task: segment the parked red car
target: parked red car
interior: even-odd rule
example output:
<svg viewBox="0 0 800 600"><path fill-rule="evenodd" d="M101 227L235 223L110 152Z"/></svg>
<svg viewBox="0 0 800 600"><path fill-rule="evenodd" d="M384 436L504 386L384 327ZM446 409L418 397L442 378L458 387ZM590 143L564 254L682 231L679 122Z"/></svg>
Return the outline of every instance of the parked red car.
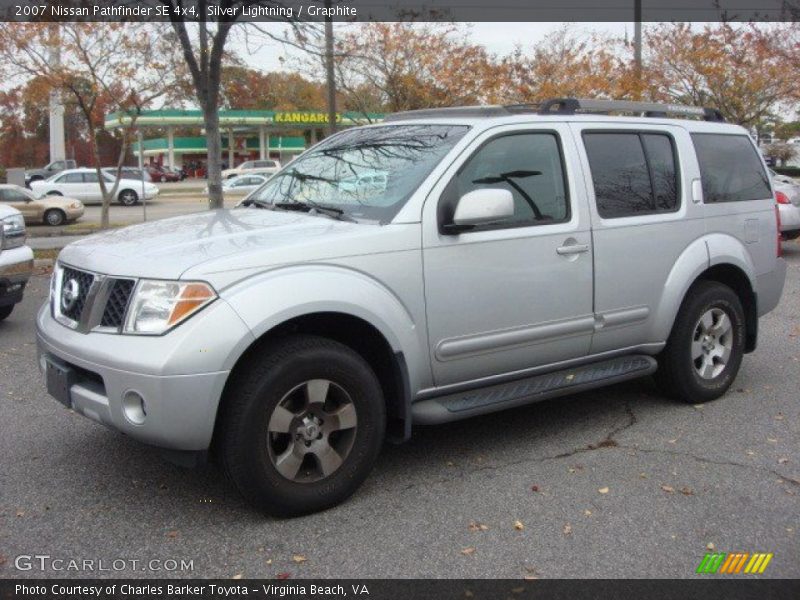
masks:
<svg viewBox="0 0 800 600"><path fill-rule="evenodd" d="M147 171L154 182L173 182L180 181L180 176L175 172L165 169L159 165L155 164L151 164L146 166Z"/></svg>

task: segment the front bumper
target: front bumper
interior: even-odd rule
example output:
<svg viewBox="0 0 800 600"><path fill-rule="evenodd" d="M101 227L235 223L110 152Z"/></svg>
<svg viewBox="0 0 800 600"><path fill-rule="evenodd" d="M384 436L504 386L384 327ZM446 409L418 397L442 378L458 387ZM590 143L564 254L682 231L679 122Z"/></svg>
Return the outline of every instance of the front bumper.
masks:
<svg viewBox="0 0 800 600"><path fill-rule="evenodd" d="M34 262L32 250L26 246L0 251L0 307L16 304L22 300L25 286L32 273Z"/></svg>
<svg viewBox="0 0 800 600"><path fill-rule="evenodd" d="M78 413L145 443L172 450L201 451L208 449L211 442L219 402L233 363L253 336L226 302L217 301L178 328L163 336L135 336L101 333L81 333L64 326L53 319L48 303L42 307L37 317L37 347L40 369L46 370L48 361L69 370L73 376L68 387L67 404ZM123 398L127 392L137 392L144 400L145 418L138 423L125 408Z"/></svg>

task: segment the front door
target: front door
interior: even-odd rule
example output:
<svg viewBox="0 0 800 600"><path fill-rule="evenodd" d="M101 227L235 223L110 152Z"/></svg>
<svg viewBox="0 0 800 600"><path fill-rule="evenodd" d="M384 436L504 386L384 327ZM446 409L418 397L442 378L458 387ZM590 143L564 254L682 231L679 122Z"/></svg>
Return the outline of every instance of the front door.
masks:
<svg viewBox="0 0 800 600"><path fill-rule="evenodd" d="M546 129L519 130L519 126L494 128L475 140L470 156L454 165L428 197L423 214L425 290L432 371L437 386L475 380L585 356L588 352L594 325L592 301L593 289L591 236L583 186L578 185L576 147L565 124L548 124ZM458 198L471 190L497 187L510 191L514 199L514 216L451 236L441 228L452 218Z"/></svg>

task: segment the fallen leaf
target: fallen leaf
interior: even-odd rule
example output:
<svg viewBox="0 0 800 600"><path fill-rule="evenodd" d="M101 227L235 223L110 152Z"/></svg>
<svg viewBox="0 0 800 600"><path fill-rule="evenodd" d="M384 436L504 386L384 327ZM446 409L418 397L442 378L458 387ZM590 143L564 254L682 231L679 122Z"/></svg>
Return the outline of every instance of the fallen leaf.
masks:
<svg viewBox="0 0 800 600"><path fill-rule="evenodd" d="M297 564L301 564L307 561L308 560L306 556L299 554L294 554L292 557L292 561Z"/></svg>
<svg viewBox="0 0 800 600"><path fill-rule="evenodd" d="M16 517L20 518L25 516L25 512L21 510L17 510L19 511L16 511Z"/></svg>
<svg viewBox="0 0 800 600"><path fill-rule="evenodd" d="M538 580L538 577L534 575L526 575L522 578L525 580Z"/></svg>
<svg viewBox="0 0 800 600"><path fill-rule="evenodd" d="M516 520L514 523L514 528L515 530L520 531L524 529L524 525L520 520Z"/></svg>
<svg viewBox="0 0 800 600"><path fill-rule="evenodd" d="M668 493L674 493L674 488L668 485L663 484L660 486L662 490Z"/></svg>
<svg viewBox="0 0 800 600"><path fill-rule="evenodd" d="M777 460L778 464L784 464L788 462L790 460L786 457L782 457Z"/></svg>
<svg viewBox="0 0 800 600"><path fill-rule="evenodd" d="M682 494L687 496L694 495L694 493L692 489L688 487L683 487L679 490Z"/></svg>
<svg viewBox="0 0 800 600"><path fill-rule="evenodd" d="M775 438L772 438L768 437L767 440L768 442L772 443L776 443L779 441Z"/></svg>
<svg viewBox="0 0 800 600"><path fill-rule="evenodd" d="M271 565L273 561L272 559L268 559L264 562L268 565Z"/></svg>
<svg viewBox="0 0 800 600"><path fill-rule="evenodd" d="M746 454L749 456L751 456L755 455L755 452L751 450L746 450Z"/></svg>
<svg viewBox="0 0 800 600"><path fill-rule="evenodd" d="M648 477L646 473L643 472L639 474L639 476L640 478L645 479Z"/></svg>
<svg viewBox="0 0 800 600"><path fill-rule="evenodd" d="M668 443L673 444L675 444L676 443L678 438L676 438L668 440Z"/></svg>
<svg viewBox="0 0 800 600"><path fill-rule="evenodd" d="M455 463L451 461L447 461L447 466L451 467L455 466Z"/></svg>
<svg viewBox="0 0 800 600"><path fill-rule="evenodd" d="M572 527L570 523L566 523L563 528L563 532L565 536L568 536L572 534Z"/></svg>
<svg viewBox="0 0 800 600"><path fill-rule="evenodd" d="M171 531L170 531L166 534L168 538L173 539L177 538L179 534L179 532L175 530Z"/></svg>
<svg viewBox="0 0 800 600"><path fill-rule="evenodd" d="M715 551L716 547L714 543L713 542L709 542L706 546L706 548L707 550L712 552Z"/></svg>
<svg viewBox="0 0 800 600"><path fill-rule="evenodd" d="M523 587L517 587L511 589L511 593L515 594L519 594L523 592L525 588Z"/></svg>
<svg viewBox="0 0 800 600"><path fill-rule="evenodd" d="M7 561L7 557L4 555L0 555L0 566L4 565ZM787 530L791 531L791 528L787 528Z"/></svg>
<svg viewBox="0 0 800 600"><path fill-rule="evenodd" d="M290 578L291 574L287 572L283 572L276 575L276 579L280 580L284 580Z"/></svg>
<svg viewBox="0 0 800 600"><path fill-rule="evenodd" d="M782 413L778 413L774 418L776 420L783 420L784 417Z"/></svg>
<svg viewBox="0 0 800 600"><path fill-rule="evenodd" d="M238 573L231 578L237 580L244 578L243 577L243 573Z"/></svg>
<svg viewBox="0 0 800 600"><path fill-rule="evenodd" d="M469 531L475 532L482 531L486 531L490 528L487 525L473 521L471 521L468 526Z"/></svg>
<svg viewBox="0 0 800 600"><path fill-rule="evenodd" d="M475 595L474 594L471 590L465 590L465 594L464 592L465 597L470 598L471 598Z"/></svg>
<svg viewBox="0 0 800 600"><path fill-rule="evenodd" d="M534 492L539 492L539 486L537 485L532 485L531 487L531 491Z"/></svg>
<svg viewBox="0 0 800 600"><path fill-rule="evenodd" d="M607 494L609 491L609 487L601 487L603 488L599 488L598 491L601 494Z"/></svg>
<svg viewBox="0 0 800 600"><path fill-rule="evenodd" d="M698 410L702 410L704 408L704 404L694 404L693 407L694 408Z"/></svg>
<svg viewBox="0 0 800 600"><path fill-rule="evenodd" d="M593 514L591 510L586 509L585 511L584 509L584 515L587 516L587 517L592 515Z"/></svg>
<svg viewBox="0 0 800 600"><path fill-rule="evenodd" d="M467 547L461 550L462 555L470 556L474 554L477 548L473 547Z"/></svg>

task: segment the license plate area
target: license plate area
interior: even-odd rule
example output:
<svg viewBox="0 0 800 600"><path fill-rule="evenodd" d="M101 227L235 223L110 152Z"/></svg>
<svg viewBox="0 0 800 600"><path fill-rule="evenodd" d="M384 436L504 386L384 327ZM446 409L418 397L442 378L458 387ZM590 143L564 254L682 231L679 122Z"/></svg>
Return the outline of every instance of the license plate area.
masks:
<svg viewBox="0 0 800 600"><path fill-rule="evenodd" d="M68 408L72 408L70 389L75 382L75 371L68 367L59 364L46 357L46 380L48 393L52 396L59 402Z"/></svg>

